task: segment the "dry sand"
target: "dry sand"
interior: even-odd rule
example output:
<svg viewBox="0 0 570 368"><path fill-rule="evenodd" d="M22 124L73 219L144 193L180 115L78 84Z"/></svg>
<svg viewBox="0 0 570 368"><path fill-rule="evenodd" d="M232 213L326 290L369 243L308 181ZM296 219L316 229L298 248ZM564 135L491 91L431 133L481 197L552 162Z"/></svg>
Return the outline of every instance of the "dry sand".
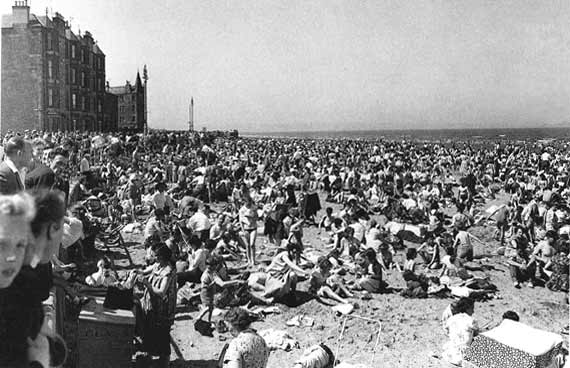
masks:
<svg viewBox="0 0 570 368"><path fill-rule="evenodd" d="M451 366L430 356L432 352L441 353L441 347L446 339L439 321L442 312L452 299L407 299L397 294L373 295L373 300L354 300L360 307L352 313L382 322L380 340L375 352L374 349L378 327L376 323L349 318L338 354L339 360L351 363L365 363L372 367L448 367ZM565 293L555 293L541 287L514 289L507 268L500 264L502 257L494 255L497 244L492 238L494 228L478 226L469 231L486 242L485 246L475 243L475 256L485 258L498 269L486 272L475 272L475 274L489 276L491 282L497 285L499 298L476 303L474 316L481 325L493 326L499 323L503 313L508 310L516 311L523 322L534 327L558 333L569 321L569 311ZM271 328L284 330L299 341L300 348L287 352L278 350L271 353L268 367L292 367L294 362L302 355L303 350L314 344L325 343L335 352L343 319L335 314L330 307L322 304L315 300L311 300L293 309L278 303L281 313L269 315L262 321L254 323L253 328L260 330ZM215 367L221 348L232 338L229 333L219 334L214 331L214 337L203 337L194 330L193 325L198 312L182 308L178 314L171 335L176 346L171 355L171 367ZM323 243L314 226L304 230L304 241L310 245L306 248L322 249ZM313 327L288 327L285 322L300 313L316 319ZM404 282L399 272L392 270L384 278L393 287L404 287ZM267 244L264 236L260 236L258 240L261 256L274 251L275 246ZM140 245L132 245L132 252L135 260L140 262L144 253ZM305 291L308 286L306 281L299 285L298 290ZM402 262L404 252L399 250L398 259ZM485 208L501 201L486 203ZM326 207L330 205L323 201L321 206ZM325 211L320 210L319 219ZM336 211L339 205L332 205Z"/></svg>

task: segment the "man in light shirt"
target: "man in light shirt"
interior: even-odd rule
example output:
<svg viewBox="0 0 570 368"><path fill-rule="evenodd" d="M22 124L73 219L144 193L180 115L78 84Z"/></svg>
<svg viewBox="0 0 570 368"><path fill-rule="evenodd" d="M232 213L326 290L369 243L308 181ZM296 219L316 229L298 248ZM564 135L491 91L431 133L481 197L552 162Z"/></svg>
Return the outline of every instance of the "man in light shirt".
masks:
<svg viewBox="0 0 570 368"><path fill-rule="evenodd" d="M90 165L89 161L90 155L86 153L83 157L80 163L80 173L83 174L84 174L90 171Z"/></svg>
<svg viewBox="0 0 570 368"><path fill-rule="evenodd" d="M195 212L188 220L186 224L187 228L191 229L202 241L206 241L209 237L209 232L211 225L211 223L208 217L201 208L195 208Z"/></svg>

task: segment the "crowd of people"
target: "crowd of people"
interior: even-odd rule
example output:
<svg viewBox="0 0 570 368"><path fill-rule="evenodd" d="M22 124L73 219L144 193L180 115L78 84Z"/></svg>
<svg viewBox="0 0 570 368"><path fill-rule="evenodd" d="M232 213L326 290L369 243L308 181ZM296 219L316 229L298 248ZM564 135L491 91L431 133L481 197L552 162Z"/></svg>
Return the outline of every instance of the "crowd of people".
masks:
<svg viewBox="0 0 570 368"><path fill-rule="evenodd" d="M558 139L547 143L506 141L486 142L423 142L415 140L335 140L331 139L218 137L204 132L152 132L146 135L24 132L7 134L3 141L3 160L0 166L0 342L0 360L17 367L58 366L67 355L64 340L44 315L42 304L54 286L62 288L77 307L89 302L66 287L71 275L84 272L93 256L97 258L96 237L120 228L141 226L146 254L144 261L124 276L113 271L112 260L101 261L96 272L79 281L91 286L133 288L138 349L168 366L170 351L170 333L178 304L197 303L203 308L198 320L211 329L213 307L232 308L225 317L235 335L219 362L224 367L266 367L269 351L263 339L250 326L252 319L251 304L296 303L298 283L308 279L308 293L328 303L356 306L356 299L372 298L374 294L400 292L403 297L420 298L442 295L487 299L497 287L470 273L484 266L476 260L473 242L483 242L468 231L472 226L495 224L498 255L509 268L514 288L539 286L567 293L569 285L570 179L570 155L567 142ZM444 324L451 341L477 329L470 318L474 305L461 300ZM394 270L401 273L407 287L400 291L386 283L385 274ZM307 248L303 230L315 226L321 243ZM444 357L453 363L460 362L463 350L446 347ZM486 212L486 203L504 198Z"/></svg>

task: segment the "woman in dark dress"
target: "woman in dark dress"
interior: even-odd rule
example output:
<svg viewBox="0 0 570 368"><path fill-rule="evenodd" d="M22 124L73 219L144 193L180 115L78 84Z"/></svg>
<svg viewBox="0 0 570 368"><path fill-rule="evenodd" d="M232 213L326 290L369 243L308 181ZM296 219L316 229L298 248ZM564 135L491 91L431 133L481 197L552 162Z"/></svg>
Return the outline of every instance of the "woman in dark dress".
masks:
<svg viewBox="0 0 570 368"><path fill-rule="evenodd" d="M172 254L171 250L167 246L163 245L156 252L157 262L148 268L145 273L148 273L148 277L142 280L145 290L141 302L142 346L144 351L151 355L159 356L159 366L168 367L170 355L170 330L174 320L176 301L177 286L176 281L176 273L170 263Z"/></svg>

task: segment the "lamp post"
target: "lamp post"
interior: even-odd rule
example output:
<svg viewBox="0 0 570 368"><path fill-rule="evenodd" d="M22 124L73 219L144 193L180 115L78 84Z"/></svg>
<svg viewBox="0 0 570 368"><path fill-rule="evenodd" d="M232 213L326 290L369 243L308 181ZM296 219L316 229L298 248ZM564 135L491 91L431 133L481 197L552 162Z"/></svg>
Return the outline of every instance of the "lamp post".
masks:
<svg viewBox="0 0 570 368"><path fill-rule="evenodd" d="M147 105L147 89L148 73L146 64L145 63L143 70L144 90L144 135L148 134L148 120Z"/></svg>

